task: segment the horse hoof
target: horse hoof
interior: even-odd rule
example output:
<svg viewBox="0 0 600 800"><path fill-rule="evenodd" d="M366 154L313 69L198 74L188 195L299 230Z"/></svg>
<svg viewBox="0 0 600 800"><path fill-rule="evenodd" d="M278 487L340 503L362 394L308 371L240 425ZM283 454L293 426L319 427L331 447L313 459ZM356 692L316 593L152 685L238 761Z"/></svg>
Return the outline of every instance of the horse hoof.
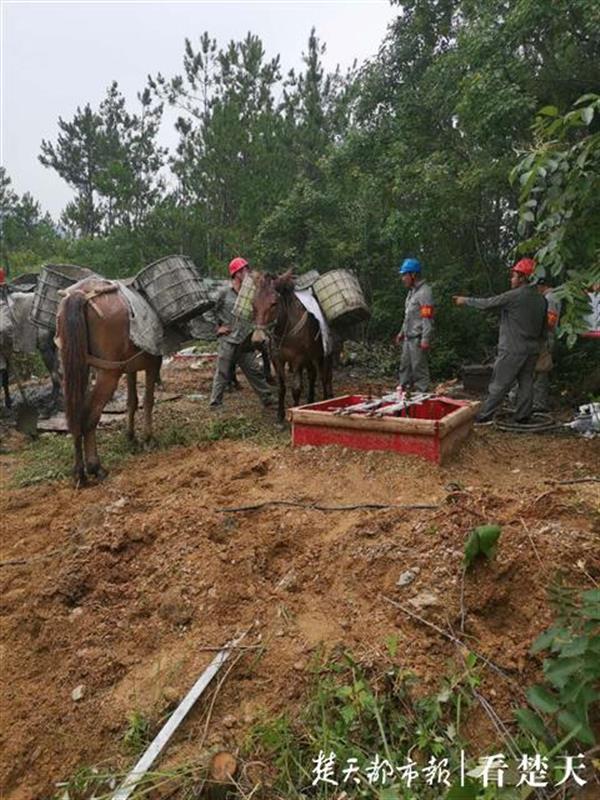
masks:
<svg viewBox="0 0 600 800"><path fill-rule="evenodd" d="M126 437L127 444L129 448L132 452L136 452L139 450L140 446L139 442L135 435L128 433Z"/></svg>
<svg viewBox="0 0 600 800"><path fill-rule="evenodd" d="M75 473L73 478L74 482L74 488L79 489L85 487L87 484L87 479L85 474L83 470L82 470Z"/></svg>
<svg viewBox="0 0 600 800"><path fill-rule="evenodd" d="M88 474L94 477L99 481L104 480L108 475L108 471L103 468L100 464L87 465L87 470Z"/></svg>

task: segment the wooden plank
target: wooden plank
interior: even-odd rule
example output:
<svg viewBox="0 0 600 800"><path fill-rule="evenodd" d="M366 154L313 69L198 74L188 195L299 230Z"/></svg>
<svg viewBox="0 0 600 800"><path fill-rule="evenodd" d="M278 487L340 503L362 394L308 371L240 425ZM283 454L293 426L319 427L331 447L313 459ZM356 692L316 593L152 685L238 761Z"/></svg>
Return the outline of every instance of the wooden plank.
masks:
<svg viewBox="0 0 600 800"><path fill-rule="evenodd" d="M439 427L439 422L435 420L414 419L401 417L387 418L370 418L359 415L336 416L328 412L311 411L301 408L291 409L289 418L294 422L317 426L369 430L374 432L379 431L398 433L415 433L433 436Z"/></svg>
<svg viewBox="0 0 600 800"><path fill-rule="evenodd" d="M472 419L476 414L480 404L479 402L472 402L459 408L442 418L439 425L440 437L446 437L451 431Z"/></svg>
<svg viewBox="0 0 600 800"><path fill-rule="evenodd" d="M127 800L135 790L138 784L167 744L169 740L210 682L230 656L233 648L239 644L247 634L246 630L242 635L231 641L219 652L195 683L149 746L146 751L127 776L121 786L112 796L112 800Z"/></svg>

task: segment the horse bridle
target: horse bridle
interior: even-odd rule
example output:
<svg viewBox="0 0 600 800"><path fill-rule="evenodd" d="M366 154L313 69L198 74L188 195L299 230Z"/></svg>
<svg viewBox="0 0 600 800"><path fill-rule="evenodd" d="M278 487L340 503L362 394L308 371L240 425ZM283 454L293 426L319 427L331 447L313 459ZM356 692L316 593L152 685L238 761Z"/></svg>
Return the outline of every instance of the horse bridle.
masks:
<svg viewBox="0 0 600 800"><path fill-rule="evenodd" d="M305 308L302 314L298 321L292 326L288 328L288 318L281 319L282 312L285 308L286 304L284 297L279 295L278 309L276 317L272 322L265 324L258 324L254 326L255 330L263 332L279 344L286 338L296 336L304 328L308 321L308 312ZM279 336L276 331L277 326L279 322L283 322L283 330Z"/></svg>

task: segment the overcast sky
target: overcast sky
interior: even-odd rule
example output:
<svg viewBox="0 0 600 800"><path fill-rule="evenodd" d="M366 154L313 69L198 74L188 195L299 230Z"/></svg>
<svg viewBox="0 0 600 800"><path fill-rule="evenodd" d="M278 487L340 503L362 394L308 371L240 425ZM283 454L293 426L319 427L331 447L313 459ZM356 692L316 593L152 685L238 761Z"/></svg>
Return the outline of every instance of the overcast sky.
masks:
<svg viewBox="0 0 600 800"><path fill-rule="evenodd" d="M132 110L137 91L144 87L148 73L162 72L167 78L181 71L184 37L196 41L205 29L223 46L231 39L240 40L250 31L262 39L268 58L280 53L284 75L291 67L300 68L311 27L315 25L319 38L328 45L324 61L326 68L347 67L357 58L359 63L375 54L398 7L392 7L387 0L252 0L209 2L186 0L172 2L103 0L1 0L1 163L5 166L17 193L28 191L56 218L72 195L66 184L52 171L38 163L41 139L56 141L58 116L70 121L79 106L89 103L96 109L111 81L116 79ZM172 149L177 139L172 127L173 115L166 116L160 142Z"/></svg>

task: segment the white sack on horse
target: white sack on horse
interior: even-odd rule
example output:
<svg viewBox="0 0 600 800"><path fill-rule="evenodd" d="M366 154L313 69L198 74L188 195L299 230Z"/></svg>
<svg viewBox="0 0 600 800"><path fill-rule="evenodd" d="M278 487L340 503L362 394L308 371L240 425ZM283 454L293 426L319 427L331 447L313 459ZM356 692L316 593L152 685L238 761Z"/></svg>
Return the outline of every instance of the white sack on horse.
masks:
<svg viewBox="0 0 600 800"><path fill-rule="evenodd" d="M140 349L153 355L162 355L163 339L163 327L158 315L143 296L134 290L117 281L121 293L127 301L129 307L130 327L129 335L133 343Z"/></svg>
<svg viewBox="0 0 600 800"><path fill-rule="evenodd" d="M316 318L319 324L323 343L324 355L327 356L332 352L333 342L330 329L319 304L317 300L309 288L304 290L295 290L295 295L302 304L306 310Z"/></svg>
<svg viewBox="0 0 600 800"><path fill-rule="evenodd" d="M130 322L130 339L140 349L153 355L167 355L177 350L188 337L179 333L171 327L164 328L160 318L146 299L138 292L120 282L116 281L121 293L128 303Z"/></svg>
<svg viewBox="0 0 600 800"><path fill-rule="evenodd" d="M7 299L3 299L0 303L0 350L9 347L14 352L31 354L36 351L38 339L38 329L29 317L33 304L34 296L32 292L24 293L16 292L8 295Z"/></svg>

